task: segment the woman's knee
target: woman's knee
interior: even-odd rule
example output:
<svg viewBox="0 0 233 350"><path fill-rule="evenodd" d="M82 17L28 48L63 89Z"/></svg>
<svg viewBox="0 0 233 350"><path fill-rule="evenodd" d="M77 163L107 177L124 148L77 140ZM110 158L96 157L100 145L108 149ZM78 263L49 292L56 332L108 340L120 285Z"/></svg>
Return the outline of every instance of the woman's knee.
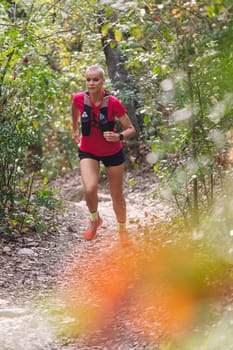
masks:
<svg viewBox="0 0 233 350"><path fill-rule="evenodd" d="M94 196L98 195L97 194L98 188L98 186L94 185L92 186L86 186L84 189L85 195L89 197Z"/></svg>

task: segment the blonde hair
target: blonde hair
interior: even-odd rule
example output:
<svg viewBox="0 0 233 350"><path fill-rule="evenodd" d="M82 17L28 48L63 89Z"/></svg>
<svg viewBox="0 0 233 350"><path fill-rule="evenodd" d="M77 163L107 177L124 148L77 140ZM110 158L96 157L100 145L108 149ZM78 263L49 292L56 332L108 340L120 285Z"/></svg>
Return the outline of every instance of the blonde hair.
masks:
<svg viewBox="0 0 233 350"><path fill-rule="evenodd" d="M98 71L101 75L103 79L105 76L105 72L103 68L101 66L97 65L90 65L92 66L88 66L86 70L86 74L88 71Z"/></svg>

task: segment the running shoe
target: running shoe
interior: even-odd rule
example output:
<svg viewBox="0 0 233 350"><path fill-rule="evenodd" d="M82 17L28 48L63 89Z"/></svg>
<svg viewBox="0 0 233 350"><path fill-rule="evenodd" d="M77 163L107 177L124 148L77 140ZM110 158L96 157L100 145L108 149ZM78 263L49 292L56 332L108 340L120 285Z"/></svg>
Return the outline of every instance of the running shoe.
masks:
<svg viewBox="0 0 233 350"><path fill-rule="evenodd" d="M84 232L84 236L85 240L92 240L96 237L96 233L99 226L101 226L102 222L102 220L99 216L98 219L94 221L92 221L90 220L87 228Z"/></svg>
<svg viewBox="0 0 233 350"><path fill-rule="evenodd" d="M122 246L127 247L131 245L132 245L132 241L129 233L127 229L122 229L124 230L119 230L118 232Z"/></svg>

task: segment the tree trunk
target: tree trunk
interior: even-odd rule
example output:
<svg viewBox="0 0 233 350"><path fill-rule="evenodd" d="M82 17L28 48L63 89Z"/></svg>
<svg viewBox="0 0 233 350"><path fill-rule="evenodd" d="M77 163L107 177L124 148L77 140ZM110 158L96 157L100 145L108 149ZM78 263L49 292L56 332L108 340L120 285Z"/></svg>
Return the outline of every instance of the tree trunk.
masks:
<svg viewBox="0 0 233 350"><path fill-rule="evenodd" d="M105 56L108 69L108 74L115 90L118 90L125 93L126 98L127 97L126 101L123 101L124 104L138 134L141 130L137 118L136 110L138 105L136 98L136 87L132 83L132 79L130 79L130 72L125 68L126 58L117 46L113 30L109 28L107 35L102 37L102 43L103 49ZM102 33L101 29L105 22L104 22L103 15L99 17L100 33ZM114 12L110 17L109 20L115 21L117 16Z"/></svg>
<svg viewBox="0 0 233 350"><path fill-rule="evenodd" d="M134 81L129 71L125 68L126 58L117 45L114 34L113 30L109 28L107 35L104 37L102 34L102 27L105 23L104 15L102 13L99 17L99 28L101 35L102 45L105 57L108 70L108 74L114 88L114 89L119 91L127 98L122 101L127 110L127 114L128 114L136 130L136 136L124 145L125 152L128 156L128 166L132 166L140 157L140 149L139 145L140 141L138 137L142 131L141 127L142 123L138 119L141 115L137 111L138 103L136 95L137 89L133 82ZM116 20L117 15L113 13L108 20L114 23Z"/></svg>

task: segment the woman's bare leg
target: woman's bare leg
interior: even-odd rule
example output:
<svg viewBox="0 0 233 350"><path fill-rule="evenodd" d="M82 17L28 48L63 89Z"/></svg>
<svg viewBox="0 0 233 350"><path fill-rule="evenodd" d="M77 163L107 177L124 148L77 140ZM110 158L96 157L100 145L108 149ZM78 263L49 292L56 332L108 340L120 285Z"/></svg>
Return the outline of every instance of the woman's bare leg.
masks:
<svg viewBox="0 0 233 350"><path fill-rule="evenodd" d="M99 162L93 159L87 158L80 160L80 167L82 180L84 188L85 198L86 202L89 212L97 212L98 208L98 187L99 175L100 169Z"/></svg>
<svg viewBox="0 0 233 350"><path fill-rule="evenodd" d="M90 219L87 227L83 234L86 240L91 240L95 238L98 227L102 224L102 220L98 213L98 185L99 175L100 169L99 162L93 159L85 158L80 161L80 165L81 175L83 183L86 203L89 210Z"/></svg>
<svg viewBox="0 0 233 350"><path fill-rule="evenodd" d="M110 188L110 192L112 199L113 207L118 223L122 223L122 224L126 223L126 203L125 198L123 192L123 186L124 168L124 164L122 164L118 166L114 166L106 167L106 171L108 176Z"/></svg>

